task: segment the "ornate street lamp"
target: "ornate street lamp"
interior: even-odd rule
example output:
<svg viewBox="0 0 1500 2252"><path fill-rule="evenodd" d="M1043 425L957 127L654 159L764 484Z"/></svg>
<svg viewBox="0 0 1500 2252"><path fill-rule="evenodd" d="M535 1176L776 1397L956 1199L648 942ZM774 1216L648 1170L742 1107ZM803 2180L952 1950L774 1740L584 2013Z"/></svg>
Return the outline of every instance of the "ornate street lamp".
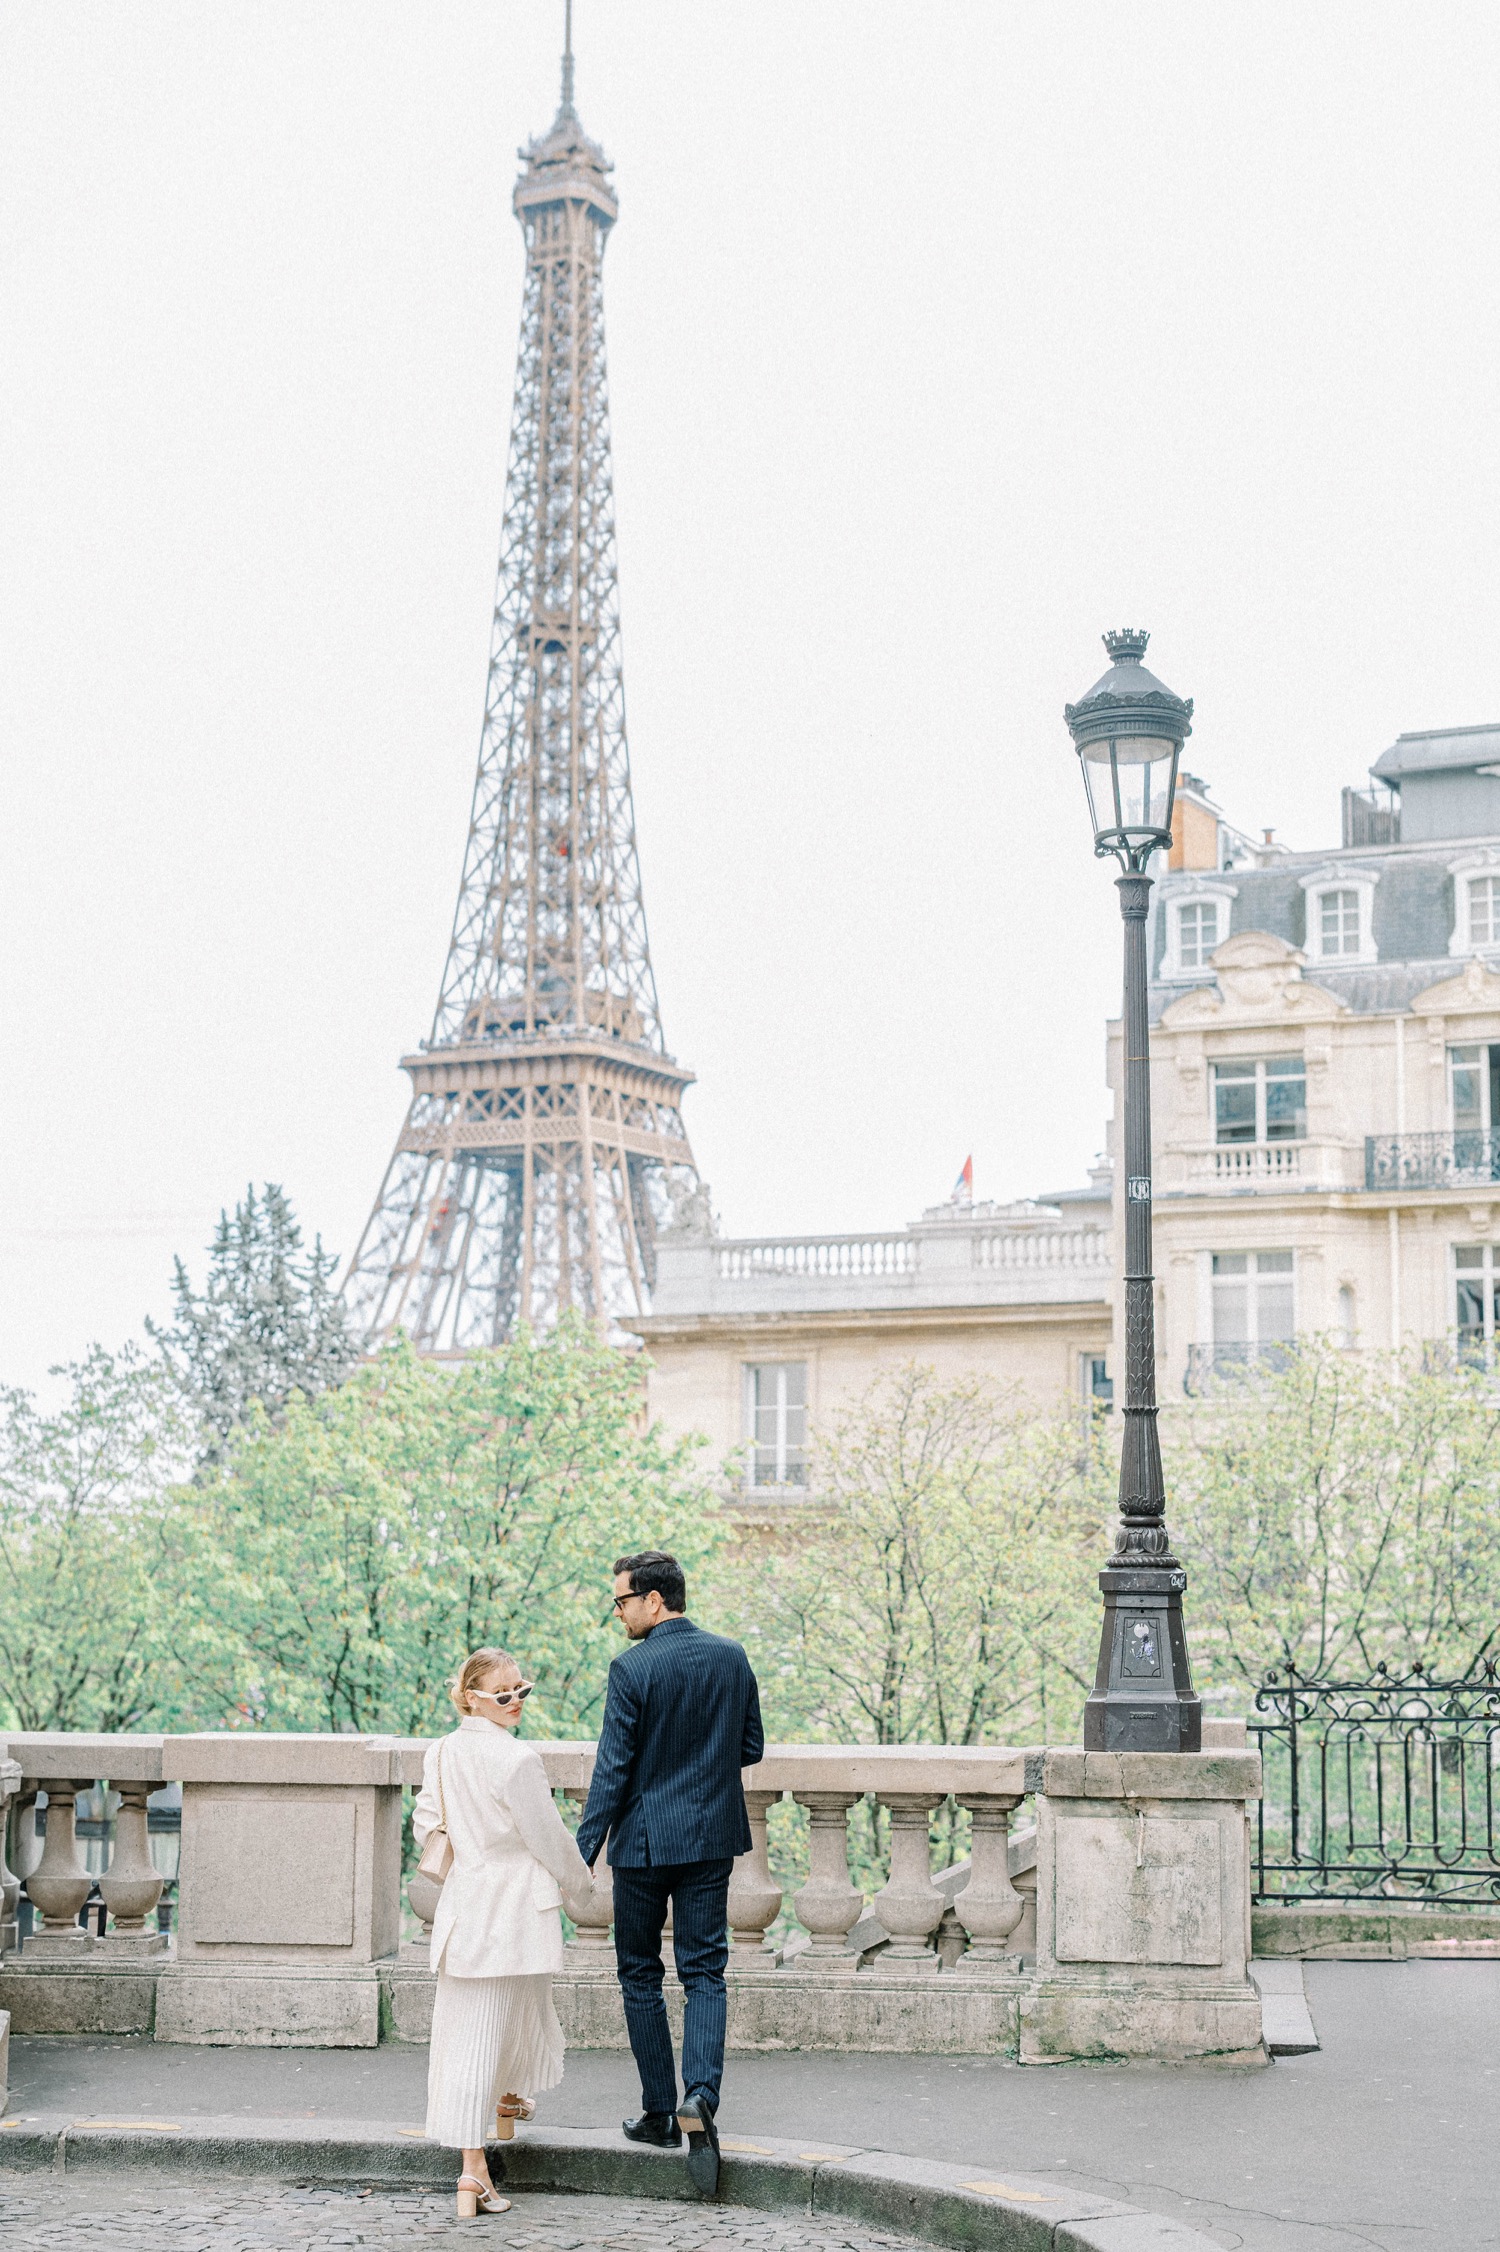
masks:
<svg viewBox="0 0 1500 2252"><path fill-rule="evenodd" d="M1095 1686L1084 1708L1084 1748L1113 1751L1197 1751L1201 1743L1201 1707L1192 1685L1180 1604L1187 1576L1170 1550L1157 1424L1151 1225L1151 1147L1146 928L1151 879L1146 872L1152 854L1169 846L1179 753L1191 729L1192 702L1173 695L1141 663L1150 637L1141 630L1105 633L1111 668L1064 716L1079 755L1100 857L1116 856L1124 872L1117 881L1124 924L1125 1389L1119 1497L1120 1522L1111 1559L1099 1575L1105 1613Z"/></svg>

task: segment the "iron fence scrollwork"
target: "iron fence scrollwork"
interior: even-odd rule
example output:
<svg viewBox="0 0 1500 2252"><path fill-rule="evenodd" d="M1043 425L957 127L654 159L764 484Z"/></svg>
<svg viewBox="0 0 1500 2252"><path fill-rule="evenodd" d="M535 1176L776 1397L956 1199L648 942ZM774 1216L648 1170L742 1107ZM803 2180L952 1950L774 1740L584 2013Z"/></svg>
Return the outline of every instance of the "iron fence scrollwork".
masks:
<svg viewBox="0 0 1500 2252"><path fill-rule="evenodd" d="M1433 1904L1500 1904L1500 1817L1495 1775L1500 1760L1500 1662L1486 1658L1460 1678L1442 1679L1419 1665L1402 1674L1380 1665L1364 1680L1319 1679L1290 1668L1266 1673L1248 1723L1249 1738L1263 1755L1264 1781L1255 1830L1254 1896L1257 1902L1393 1900Z"/></svg>

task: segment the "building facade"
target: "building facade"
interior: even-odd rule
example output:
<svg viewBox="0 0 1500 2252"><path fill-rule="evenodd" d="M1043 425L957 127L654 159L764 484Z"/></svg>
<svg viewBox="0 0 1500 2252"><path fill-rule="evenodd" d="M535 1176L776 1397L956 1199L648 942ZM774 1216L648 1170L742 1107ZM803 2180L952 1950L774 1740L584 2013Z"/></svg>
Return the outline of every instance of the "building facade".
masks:
<svg viewBox="0 0 1500 2252"><path fill-rule="evenodd" d="M1101 1164L1085 1188L1008 1206L954 1202L931 1209L907 1228L884 1234L736 1239L715 1233L704 1195L682 1200L677 1224L658 1237L657 1281L651 1313L628 1321L650 1352L649 1411L674 1432L706 1435L711 1464L742 1508L771 1515L806 1498L810 1434L885 1375L914 1360L931 1365L946 1379L977 1374L1042 1404L1065 1399L1108 1405L1113 1276L1110 1168Z"/></svg>
<svg viewBox="0 0 1500 2252"><path fill-rule="evenodd" d="M1344 791L1340 846L1302 853L1233 828L1196 777L1182 778L1171 853L1155 884L1150 932L1158 1392L1165 1409L1241 1372L1278 1364L1297 1339L1322 1335L1354 1350L1439 1343L1489 1357L1500 1322L1500 726L1405 735L1371 768L1372 788ZM741 1507L771 1515L806 1496L811 1434L884 1374L917 1359L949 1378L976 1373L1042 1406L1110 1407L1122 1324L1123 1202L1115 1147L1084 1187L1009 1206L946 1204L892 1234L738 1239L717 1235L703 1194L680 1199L675 1224L660 1236L653 1308L627 1325L649 1349L649 1411L675 1432L701 1432ZM1118 1022L1106 1036L1118 1135L1121 1052Z"/></svg>
<svg viewBox="0 0 1500 2252"><path fill-rule="evenodd" d="M1500 727L1404 735L1372 768L1373 790L1344 792L1343 842L1333 852L1295 852L1230 831L1196 782L1187 787L1195 825L1155 887L1151 936L1159 1389L1164 1404L1244 1367L1275 1361L1295 1338L1321 1334L1354 1348L1441 1341L1488 1353L1495 1331L1500 1199ZM1109 1036L1111 1086L1120 1086L1119 1025Z"/></svg>

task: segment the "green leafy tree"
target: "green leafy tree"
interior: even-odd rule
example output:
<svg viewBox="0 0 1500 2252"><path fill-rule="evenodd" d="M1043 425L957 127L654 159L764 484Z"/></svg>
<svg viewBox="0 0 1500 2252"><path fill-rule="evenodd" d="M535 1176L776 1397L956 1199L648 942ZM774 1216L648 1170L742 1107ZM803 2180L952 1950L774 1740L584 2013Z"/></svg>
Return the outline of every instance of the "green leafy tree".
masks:
<svg viewBox="0 0 1500 2252"><path fill-rule="evenodd" d="M757 1595L742 1620L777 1732L838 1741L976 1743L1027 1740L1070 1723L1090 1681L1099 1625L1094 1580L1101 1537L1092 1456L1073 1415L1038 1416L975 1379L943 1384L931 1368L910 1365L882 1380L831 1426L812 1463L817 1503L799 1539L757 1565Z"/></svg>
<svg viewBox="0 0 1500 2252"><path fill-rule="evenodd" d="M597 1729L608 1662L620 1644L607 1590L615 1553L652 1544L676 1551L697 1588L719 1542L717 1520L688 1448L642 1428L639 1365L574 1321L541 1338L524 1332L502 1350L436 1365L397 1342L321 1398L290 1397L278 1424L255 1408L196 1497L194 1543L201 1584L213 1588L212 1613L184 1626L179 1648L205 1723L248 1721L274 1727L422 1732L447 1724L446 1682L466 1651L488 1642L509 1648L538 1687L527 1714L534 1733L587 1735Z"/></svg>
<svg viewBox="0 0 1500 2252"><path fill-rule="evenodd" d="M1461 1672L1500 1641L1500 1398L1491 1373L1435 1356L1353 1355L1325 1341L1309 1341L1279 1370L1196 1403L1167 1422L1166 1466L1173 1542L1189 1567L1188 1621L1196 1668L1205 1685L1254 1684L1272 1666L1361 1675L1382 1661L1403 1670L1416 1663Z"/></svg>
<svg viewBox="0 0 1500 2252"><path fill-rule="evenodd" d="M245 1423L256 1403L276 1419L296 1392L311 1398L342 1381L358 1356L359 1342L350 1329L346 1308L331 1283L337 1260L323 1250L320 1236L307 1251L290 1202L281 1187L267 1182L258 1198L252 1185L232 1217L222 1211L210 1251L206 1287L196 1292L181 1258L176 1261L173 1288L177 1318L169 1328L146 1325L203 1423L206 1459L216 1460L231 1430Z"/></svg>
<svg viewBox="0 0 1500 2252"><path fill-rule="evenodd" d="M174 1668L162 1655L187 1598L180 1569L181 1527L172 1489L189 1462L188 1442L174 1385L160 1363L131 1346L113 1354L96 1345L82 1361L50 1372L68 1383L67 1397L54 1413L44 1412L30 1393L9 1388L0 1393L0 1710L10 1725L28 1729L117 1730L160 1724L175 1713Z"/></svg>

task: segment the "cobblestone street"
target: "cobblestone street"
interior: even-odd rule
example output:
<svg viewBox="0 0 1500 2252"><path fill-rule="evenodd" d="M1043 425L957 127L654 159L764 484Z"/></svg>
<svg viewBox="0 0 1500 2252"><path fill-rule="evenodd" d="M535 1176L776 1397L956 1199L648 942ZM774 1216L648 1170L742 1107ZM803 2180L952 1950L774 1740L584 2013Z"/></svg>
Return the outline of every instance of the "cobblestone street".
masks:
<svg viewBox="0 0 1500 2252"><path fill-rule="evenodd" d="M191 2252L325 2252L325 2248L462 2243L483 2252L728 2252L858 2252L910 2246L909 2238L795 2214L767 2214L745 2208L515 2192L510 2213L458 2223L451 2190L370 2190L298 2187L240 2176L101 2171L67 2177L12 2176L0 2183L0 2244L9 2252Z"/></svg>

